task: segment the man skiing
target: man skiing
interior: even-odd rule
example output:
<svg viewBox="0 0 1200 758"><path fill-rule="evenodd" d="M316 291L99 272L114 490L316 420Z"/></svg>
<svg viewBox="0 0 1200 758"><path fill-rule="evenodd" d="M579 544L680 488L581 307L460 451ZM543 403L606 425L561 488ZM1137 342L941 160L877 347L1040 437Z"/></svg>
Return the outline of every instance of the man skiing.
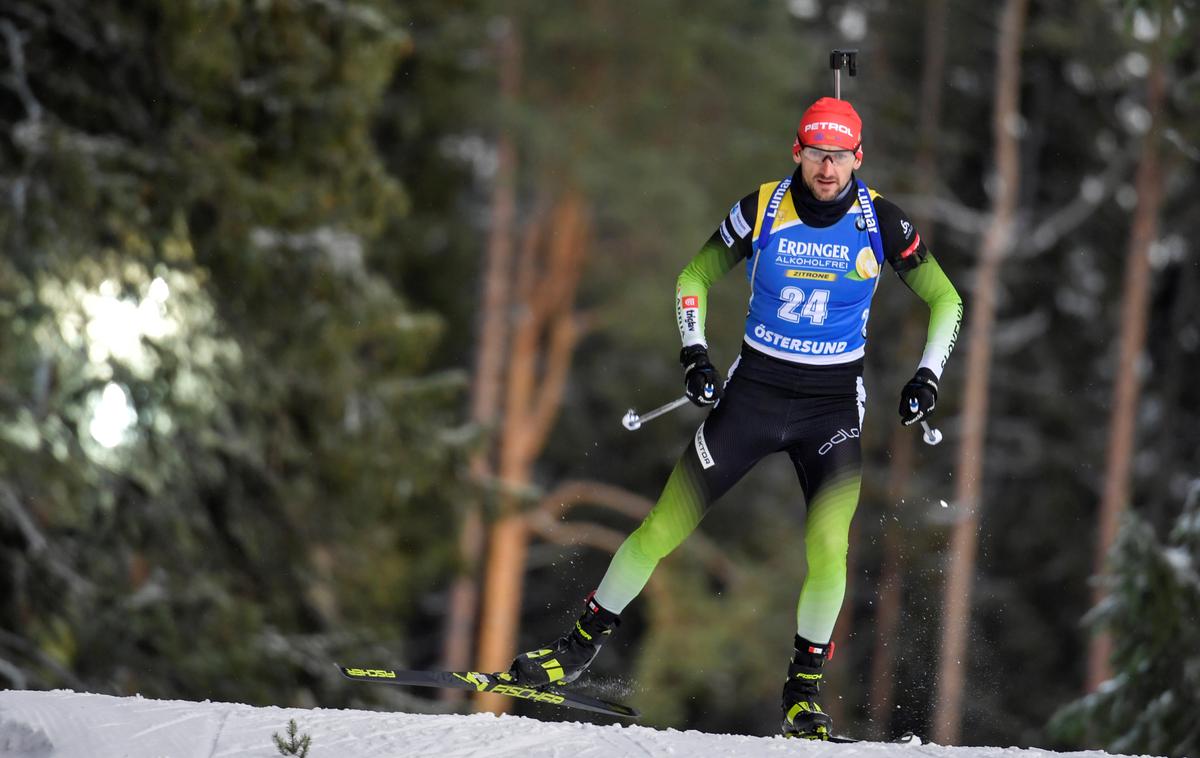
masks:
<svg viewBox="0 0 1200 758"><path fill-rule="evenodd" d="M805 534L807 569L797 608L797 630L782 696L783 735L828 740L833 725L818 703L824 663L833 652L832 632L845 592L849 526L859 498L862 462L859 436L866 401L862 372L870 305L884 260L931 309L927 341L916 372L900 393L899 415L906 426L927 418L935 408L941 371L954 345L962 316L962 301L903 211L858 180L854 173L862 164L862 120L848 101L821 97L802 114L793 148L794 171L788 179L764 184L738 202L678 277L676 302L686 394L696 405L713 407L678 462L653 510L616 552L599 587L587 598L584 614L564 637L518 656L508 673L525 687L569 684L585 670L619 622L618 615L646 584L655 566L697 526L708 507L769 453L786 452L794 464L807 506ZM724 384L709 358L704 330L708 287L744 259L751 290L742 349Z"/></svg>

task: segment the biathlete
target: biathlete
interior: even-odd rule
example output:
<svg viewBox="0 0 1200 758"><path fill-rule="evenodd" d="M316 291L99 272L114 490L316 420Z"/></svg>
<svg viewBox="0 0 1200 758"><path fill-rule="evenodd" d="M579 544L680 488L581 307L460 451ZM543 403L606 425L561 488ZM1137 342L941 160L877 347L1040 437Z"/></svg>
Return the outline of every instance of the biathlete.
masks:
<svg viewBox="0 0 1200 758"><path fill-rule="evenodd" d="M585 670L619 622L619 615L645 585L656 565L692 532L710 506L767 454L785 452L793 463L807 506L805 537L807 570L798 601L794 647L782 691L782 732L788 736L827 740L833 724L819 703L823 664L833 652L832 632L845 594L849 527L859 499L862 459L859 439L866 398L863 364L870 307L885 260L931 309L926 344L915 374L900 391L899 416L905 426L924 420L935 410L940 376L956 340L963 312L961 299L903 210L865 185L855 174L863 162L861 118L847 100L820 98L803 113L791 153L797 168L785 179L764 184L738 201L678 278L675 306L683 345L680 356L687 396L697 405L713 407L681 456L652 511L616 552L598 588L587 598L583 615L565 636L518 656L508 673L523 685L534 687L570 683ZM742 348L724 383L709 357L704 330L708 287L742 261L751 287Z"/></svg>

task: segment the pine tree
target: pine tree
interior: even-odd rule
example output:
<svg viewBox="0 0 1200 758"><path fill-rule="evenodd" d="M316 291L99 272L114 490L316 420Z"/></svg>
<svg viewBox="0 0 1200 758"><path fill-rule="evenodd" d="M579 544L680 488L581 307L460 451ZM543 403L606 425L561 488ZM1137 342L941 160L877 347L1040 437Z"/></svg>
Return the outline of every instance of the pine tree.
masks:
<svg viewBox="0 0 1200 758"><path fill-rule="evenodd" d="M0 7L0 186L17 188L0 207L0 330L0 423L0 657L12 662L3 679L34 687L67 686L178 697L220 697L255 702L286 702L332 678L329 646L390 635L415 612L416 596L450 569L445 513L452 509L457 452L470 436L455 432L463 383L458 374L430 374L430 358L445 329L442 318L412 308L377 262L411 254L414 242L378 243L386 225L406 212L404 185L387 168L373 134L387 89L412 47L402 12L390 3L132 3L15 0Z"/></svg>
<svg viewBox="0 0 1200 758"><path fill-rule="evenodd" d="M300 734L296 723L294 719L288 721L286 733L286 740L277 733L273 733L273 741L280 754L286 756L299 756L299 758L306 758L311 747L311 736L307 734Z"/></svg>
<svg viewBox="0 0 1200 758"><path fill-rule="evenodd" d="M1128 515L1110 557L1109 596L1088 615L1093 627L1107 630L1113 638L1112 666L1116 674L1095 691L1058 712L1049 727L1054 734L1073 743L1097 744L1114 753L1146 753L1175 756L1196 755L1200 750L1200 724L1194 716L1200 712L1200 634L1194 621L1200 617L1200 481L1196 481L1165 543L1158 539L1149 523L1134 514Z"/></svg>

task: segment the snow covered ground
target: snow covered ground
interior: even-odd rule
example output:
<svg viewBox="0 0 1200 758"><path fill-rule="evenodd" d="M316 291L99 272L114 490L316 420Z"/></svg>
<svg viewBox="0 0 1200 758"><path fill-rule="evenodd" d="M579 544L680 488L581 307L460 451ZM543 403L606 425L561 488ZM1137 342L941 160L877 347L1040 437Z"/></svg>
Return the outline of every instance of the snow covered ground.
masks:
<svg viewBox="0 0 1200 758"><path fill-rule="evenodd" d="M577 758L619 758L623 756L719 756L737 758L784 756L855 758L881 758L885 756L944 756L948 758L1026 758L1067 755L1083 758L1102 758L1104 752L1053 753L1049 751L992 747L903 746L875 743L845 745L810 743L795 740L655 729L637 726L600 726L584 723L543 722L529 718L487 715L429 715L346 710L262 708L236 704L164 701L69 692L0 691L0 756L6 758L270 758L281 755L271 736L284 733L291 718L312 740L309 758L359 758L380 757L497 758L503 756Z"/></svg>

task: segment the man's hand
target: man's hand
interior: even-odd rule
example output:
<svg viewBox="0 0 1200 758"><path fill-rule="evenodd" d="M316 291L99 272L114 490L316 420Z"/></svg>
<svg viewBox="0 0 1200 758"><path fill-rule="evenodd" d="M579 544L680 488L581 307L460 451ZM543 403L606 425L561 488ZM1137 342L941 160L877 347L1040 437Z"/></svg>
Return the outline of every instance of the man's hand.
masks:
<svg viewBox="0 0 1200 758"><path fill-rule="evenodd" d="M680 362L684 368L685 376L684 380L686 395L695 405L703 407L715 404L722 394L722 386L720 374L709 360L706 347L700 345L691 345L683 348L680 355Z"/></svg>
<svg viewBox="0 0 1200 758"><path fill-rule="evenodd" d="M938 391L938 380L936 376L930 369L922 367L918 369L915 375L904 387L901 393L899 412L902 423L907 426L918 422L929 417L935 409Z"/></svg>

